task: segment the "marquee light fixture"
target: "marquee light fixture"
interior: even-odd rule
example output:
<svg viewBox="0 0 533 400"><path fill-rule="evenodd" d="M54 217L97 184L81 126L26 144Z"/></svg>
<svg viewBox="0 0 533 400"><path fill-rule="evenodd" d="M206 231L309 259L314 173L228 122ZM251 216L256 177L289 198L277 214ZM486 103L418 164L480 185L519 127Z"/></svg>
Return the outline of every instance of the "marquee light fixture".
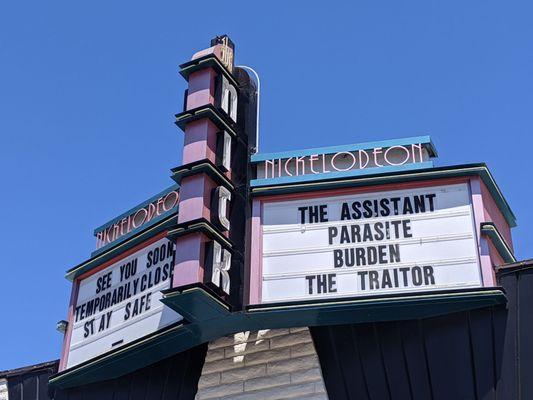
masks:
<svg viewBox="0 0 533 400"><path fill-rule="evenodd" d="M64 320L61 320L56 323L56 330L61 333L64 335L68 327L68 322Z"/></svg>

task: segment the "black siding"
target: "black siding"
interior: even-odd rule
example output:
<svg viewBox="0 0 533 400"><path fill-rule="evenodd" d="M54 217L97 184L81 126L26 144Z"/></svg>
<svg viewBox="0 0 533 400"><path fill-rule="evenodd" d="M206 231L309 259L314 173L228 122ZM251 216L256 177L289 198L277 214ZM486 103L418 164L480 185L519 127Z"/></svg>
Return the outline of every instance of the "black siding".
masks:
<svg viewBox="0 0 533 400"><path fill-rule="evenodd" d="M452 314L423 320L316 327L311 331L319 357L329 397L333 400L406 400L448 399L517 400L533 399L533 283L533 270L531 264L520 263L520 269L513 265L499 269L497 278L506 291L508 299L508 305Z"/></svg>
<svg viewBox="0 0 533 400"><path fill-rule="evenodd" d="M208 346L204 344L181 353L116 379L61 390L57 388L52 399L59 400L193 400L197 391L197 387ZM28 397L22 400L29 400Z"/></svg>
<svg viewBox="0 0 533 400"><path fill-rule="evenodd" d="M193 400L197 391L197 387L208 346L204 344L119 378L63 390L59 389L53 390L49 389L48 383L49 377L57 372L58 366L58 361L51 362L0 373L0 377L7 379L9 400L121 400Z"/></svg>
<svg viewBox="0 0 533 400"><path fill-rule="evenodd" d="M8 393L9 400L45 400L49 399L48 386L48 381L49 377L57 372L59 361L54 361L4 372L0 373L0 377L7 379Z"/></svg>

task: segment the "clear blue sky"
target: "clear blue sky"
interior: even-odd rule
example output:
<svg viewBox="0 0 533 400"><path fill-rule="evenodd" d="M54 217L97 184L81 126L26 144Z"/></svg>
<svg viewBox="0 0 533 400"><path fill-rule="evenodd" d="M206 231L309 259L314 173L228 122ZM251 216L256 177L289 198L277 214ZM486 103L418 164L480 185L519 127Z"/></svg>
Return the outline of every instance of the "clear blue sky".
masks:
<svg viewBox="0 0 533 400"><path fill-rule="evenodd" d="M173 124L173 114L181 110L185 82L178 74L178 64L187 61L195 51L207 47L211 37L227 32L236 44L236 61L256 68L262 79L261 151L277 151L430 134L440 152L439 165L486 161L519 220L513 233L518 258L533 257L531 168L533 117L533 5L526 1L360 1L319 3L281 1L187 2L174 0L149 2L127 1L35 1L2 2L0 8L0 168L2 179L0 249L0 370L58 358L61 336L55 330L55 322L66 317L70 286L63 272L88 257L95 244L92 229L171 184L169 169L181 163L183 135Z"/></svg>

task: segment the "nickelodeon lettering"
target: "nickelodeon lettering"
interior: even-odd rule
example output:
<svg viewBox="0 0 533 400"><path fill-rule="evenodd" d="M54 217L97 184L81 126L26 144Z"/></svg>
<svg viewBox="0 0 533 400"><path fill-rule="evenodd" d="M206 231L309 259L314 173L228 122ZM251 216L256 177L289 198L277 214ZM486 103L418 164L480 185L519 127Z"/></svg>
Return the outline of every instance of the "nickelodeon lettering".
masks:
<svg viewBox="0 0 533 400"><path fill-rule="evenodd" d="M369 168L377 168L401 166L408 163L414 164L424 162L425 158L423 150L425 146L421 143L418 143L404 146L398 145L385 148L379 147L371 149L365 149L349 151L341 151L333 153L321 153L284 158L270 159L264 160L263 165L265 179L287 176L295 176L325 174L337 172L345 172L353 170L363 170Z"/></svg>
<svg viewBox="0 0 533 400"><path fill-rule="evenodd" d="M104 246L112 243L136 229L148 223L154 219L172 210L177 205L179 198L179 191L173 190L161 197L145 206L135 210L127 216L95 232L97 240L96 248L99 249Z"/></svg>

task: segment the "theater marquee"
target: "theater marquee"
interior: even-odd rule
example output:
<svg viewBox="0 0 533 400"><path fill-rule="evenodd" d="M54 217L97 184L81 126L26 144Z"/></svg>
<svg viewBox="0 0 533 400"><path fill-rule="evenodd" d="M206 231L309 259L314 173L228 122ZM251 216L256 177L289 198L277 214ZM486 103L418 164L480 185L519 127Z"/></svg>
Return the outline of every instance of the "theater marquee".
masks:
<svg viewBox="0 0 533 400"><path fill-rule="evenodd" d="M414 189L315 198L303 200L265 202L263 206L262 243L262 302L283 302L347 296L363 296L477 287L482 285L470 196L467 183Z"/></svg>
<svg viewBox="0 0 533 400"><path fill-rule="evenodd" d="M180 315L160 303L161 291L170 287L175 256L175 247L173 243L163 238L85 278L80 281L77 300L73 310L73 327L68 360L68 367L78 364L138 339L182 319Z"/></svg>
<svg viewBox="0 0 533 400"><path fill-rule="evenodd" d="M66 321L60 321L64 336L59 372L50 382L54 386L69 387L116 378L228 334L241 331L419 319L506 303L505 295L497 285L494 266L514 261L510 228L516 225L515 217L484 163L442 167L432 164L438 153L429 135L271 153L256 153L259 86L243 68L234 66L234 45L228 37L222 35L180 67L180 73L188 82L183 110L176 115L176 125L184 132L183 164L172 169L171 179L176 183L94 230L97 244L89 259L66 271L73 288Z"/></svg>

